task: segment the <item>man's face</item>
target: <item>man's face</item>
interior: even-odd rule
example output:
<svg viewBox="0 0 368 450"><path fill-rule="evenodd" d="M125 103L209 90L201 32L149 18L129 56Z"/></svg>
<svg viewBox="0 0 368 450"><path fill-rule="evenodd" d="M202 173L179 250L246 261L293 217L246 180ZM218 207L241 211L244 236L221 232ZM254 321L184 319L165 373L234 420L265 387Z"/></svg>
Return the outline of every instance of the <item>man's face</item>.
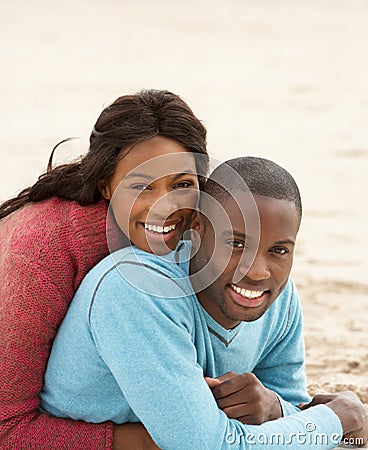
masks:
<svg viewBox="0 0 368 450"><path fill-rule="evenodd" d="M209 314L225 328L230 329L242 321L254 321L263 315L281 293L287 282L292 266L295 242L300 223L299 215L293 202L255 195L254 199L258 209L260 230L259 239L254 231L254 227L245 227L246 211L242 212L235 200L229 197L222 206L229 220L214 220L212 226L208 220L201 218L198 232L201 239L201 245L191 264L191 271L203 269L204 278L216 280L197 294L199 301Z"/></svg>

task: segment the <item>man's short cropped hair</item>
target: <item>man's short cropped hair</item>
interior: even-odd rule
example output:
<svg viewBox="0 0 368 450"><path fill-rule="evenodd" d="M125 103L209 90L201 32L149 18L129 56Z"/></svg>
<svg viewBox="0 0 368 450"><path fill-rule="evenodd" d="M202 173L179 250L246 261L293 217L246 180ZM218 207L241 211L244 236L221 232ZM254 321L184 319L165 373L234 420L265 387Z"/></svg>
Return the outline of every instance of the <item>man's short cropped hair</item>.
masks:
<svg viewBox="0 0 368 450"><path fill-rule="evenodd" d="M245 191L264 196L277 199L290 201L294 203L300 219L302 216L302 206L300 194L298 187L294 179L287 170L270 160L264 158L249 156L244 157L238 157L227 161L221 164L212 172L203 189L204 193L217 200L220 204L224 204L227 198L233 193L237 191ZM205 205L207 196L201 194L199 209L205 211L207 205Z"/></svg>

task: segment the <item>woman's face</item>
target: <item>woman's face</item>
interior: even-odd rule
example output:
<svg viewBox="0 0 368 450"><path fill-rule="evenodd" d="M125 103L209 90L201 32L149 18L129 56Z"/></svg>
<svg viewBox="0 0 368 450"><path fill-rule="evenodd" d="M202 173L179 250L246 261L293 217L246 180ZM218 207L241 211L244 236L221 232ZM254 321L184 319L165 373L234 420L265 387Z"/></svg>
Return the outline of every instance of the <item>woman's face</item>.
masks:
<svg viewBox="0 0 368 450"><path fill-rule="evenodd" d="M103 196L110 201L117 224L135 246L150 253L164 254L174 249L185 231L190 225L193 211L197 206L199 194L195 160L194 155L179 143L163 136L158 136L137 144L120 160L111 179L107 181L100 180L100 189Z"/></svg>

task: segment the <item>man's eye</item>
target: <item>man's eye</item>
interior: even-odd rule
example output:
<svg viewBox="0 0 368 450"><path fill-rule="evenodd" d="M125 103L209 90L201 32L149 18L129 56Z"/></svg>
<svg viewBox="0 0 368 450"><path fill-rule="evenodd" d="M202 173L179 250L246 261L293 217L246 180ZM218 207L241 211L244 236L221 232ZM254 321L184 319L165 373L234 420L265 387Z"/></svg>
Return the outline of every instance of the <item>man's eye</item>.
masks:
<svg viewBox="0 0 368 450"><path fill-rule="evenodd" d="M272 250L273 252L281 255L285 255L285 254L289 253L289 249L282 247L277 247Z"/></svg>

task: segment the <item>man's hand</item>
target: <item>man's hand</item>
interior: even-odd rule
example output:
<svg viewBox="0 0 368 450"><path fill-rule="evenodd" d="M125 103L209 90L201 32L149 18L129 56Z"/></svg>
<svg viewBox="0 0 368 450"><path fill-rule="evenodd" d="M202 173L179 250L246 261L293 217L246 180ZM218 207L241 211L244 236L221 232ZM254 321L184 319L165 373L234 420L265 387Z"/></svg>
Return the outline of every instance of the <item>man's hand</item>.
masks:
<svg viewBox="0 0 368 450"><path fill-rule="evenodd" d="M282 412L279 400L276 394L272 391L264 387L254 374L250 373L237 374L232 372L229 372L217 378L204 377L207 383L211 389L219 408L223 410L229 418L236 419L246 424L258 425L264 422L276 419L282 417Z"/></svg>
<svg viewBox="0 0 368 450"><path fill-rule="evenodd" d="M357 439L358 443L362 438L364 444L368 443L368 410L361 402L355 393L350 391L333 394L323 395L316 395L310 403L298 406L304 409L320 404L324 404L332 409L336 413L340 420L343 429L344 437L350 440L352 438Z"/></svg>

